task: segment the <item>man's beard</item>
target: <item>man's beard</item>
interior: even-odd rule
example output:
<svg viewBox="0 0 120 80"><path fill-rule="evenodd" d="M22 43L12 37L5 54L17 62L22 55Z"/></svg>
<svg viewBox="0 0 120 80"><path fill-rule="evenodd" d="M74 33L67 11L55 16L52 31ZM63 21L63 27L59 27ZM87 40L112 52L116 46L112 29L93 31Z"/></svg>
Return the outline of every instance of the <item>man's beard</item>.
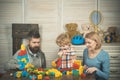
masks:
<svg viewBox="0 0 120 80"><path fill-rule="evenodd" d="M37 47L33 47L29 46L30 51L33 53L38 53L36 52L40 51L40 49L37 45Z"/></svg>

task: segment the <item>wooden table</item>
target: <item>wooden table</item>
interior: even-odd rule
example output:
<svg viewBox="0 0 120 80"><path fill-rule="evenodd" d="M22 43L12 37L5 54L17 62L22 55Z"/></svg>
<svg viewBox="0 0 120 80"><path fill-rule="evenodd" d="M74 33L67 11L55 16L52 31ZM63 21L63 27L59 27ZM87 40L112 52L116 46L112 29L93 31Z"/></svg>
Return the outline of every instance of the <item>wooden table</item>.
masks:
<svg viewBox="0 0 120 80"><path fill-rule="evenodd" d="M85 78L81 78L80 76L76 76L68 75L63 75L62 77L58 78L52 77L51 75L50 80L95 80L93 77L93 75L90 75ZM11 72L13 75L15 72L15 70L11 70L9 71L4 74L3 75L0 79L1 80L30 80L28 77L16 78L12 75L13 76L10 76ZM42 80L46 80L44 78L46 77L44 76ZM37 78L36 80L38 80Z"/></svg>

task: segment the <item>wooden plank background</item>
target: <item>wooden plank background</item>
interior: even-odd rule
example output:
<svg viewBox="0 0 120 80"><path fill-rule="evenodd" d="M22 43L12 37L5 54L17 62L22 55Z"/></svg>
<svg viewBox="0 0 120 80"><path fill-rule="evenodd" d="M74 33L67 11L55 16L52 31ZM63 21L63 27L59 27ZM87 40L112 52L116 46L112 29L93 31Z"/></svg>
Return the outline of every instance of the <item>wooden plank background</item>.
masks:
<svg viewBox="0 0 120 80"><path fill-rule="evenodd" d="M58 46L57 46L55 42L56 38L60 33L65 32L66 32L65 25L65 24L69 23L74 22L78 24L78 30L82 31L81 30L81 24L87 23L91 22L89 20L89 16L91 12L92 11L97 9L97 0L0 0L0 65L6 62L12 54L12 23L35 23L39 24L40 30L39 30L41 34L42 38L42 49L44 53L45 51L47 62L47 66L49 67L51 66L50 61L57 57ZM101 29L105 30L109 27L111 26L115 26L119 28L117 29L120 30L120 18L119 14L120 10L120 0L98 0L98 8L101 12L104 18L102 22L99 26Z"/></svg>

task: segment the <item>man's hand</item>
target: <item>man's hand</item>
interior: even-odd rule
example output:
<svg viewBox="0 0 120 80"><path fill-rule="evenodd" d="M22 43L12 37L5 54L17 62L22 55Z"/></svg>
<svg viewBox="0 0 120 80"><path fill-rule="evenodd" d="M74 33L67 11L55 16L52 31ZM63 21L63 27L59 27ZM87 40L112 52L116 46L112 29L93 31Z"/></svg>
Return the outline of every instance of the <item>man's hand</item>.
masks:
<svg viewBox="0 0 120 80"><path fill-rule="evenodd" d="M16 68L19 68L21 66L17 64L16 63Z"/></svg>

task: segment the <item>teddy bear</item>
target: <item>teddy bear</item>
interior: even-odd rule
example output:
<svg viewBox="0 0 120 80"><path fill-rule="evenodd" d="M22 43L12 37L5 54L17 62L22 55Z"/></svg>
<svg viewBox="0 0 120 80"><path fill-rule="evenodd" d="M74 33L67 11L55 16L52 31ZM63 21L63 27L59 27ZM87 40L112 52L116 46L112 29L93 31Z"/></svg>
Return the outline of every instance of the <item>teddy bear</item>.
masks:
<svg viewBox="0 0 120 80"><path fill-rule="evenodd" d="M70 40L74 37L72 36L78 35L81 33L76 29L78 28L78 24L74 23L69 23L65 25L65 26L67 30L66 34L68 34L70 39Z"/></svg>
<svg viewBox="0 0 120 80"><path fill-rule="evenodd" d="M118 34L117 37L116 42L120 42L120 34Z"/></svg>
<svg viewBox="0 0 120 80"><path fill-rule="evenodd" d="M116 42L117 38L117 27L108 27L108 30L107 30L109 34L112 38L113 40L111 41Z"/></svg>
<svg viewBox="0 0 120 80"><path fill-rule="evenodd" d="M83 36L84 38L86 34L92 31L94 31L94 28L92 24L86 23L84 24L82 24L81 27L82 31L81 32Z"/></svg>

